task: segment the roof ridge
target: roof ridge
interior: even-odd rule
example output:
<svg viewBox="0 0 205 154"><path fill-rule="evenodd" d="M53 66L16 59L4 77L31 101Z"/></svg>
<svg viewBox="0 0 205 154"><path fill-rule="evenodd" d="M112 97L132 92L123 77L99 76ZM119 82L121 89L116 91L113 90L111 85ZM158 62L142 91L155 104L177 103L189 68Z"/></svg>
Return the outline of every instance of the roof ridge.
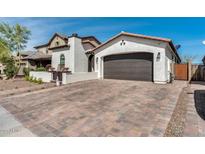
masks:
<svg viewBox="0 0 205 154"><path fill-rule="evenodd" d="M137 33L133 33L121 31L122 32L119 34L123 34L127 35L125 34L129 35L133 35L141 37L147 37L151 38L160 39L171 41L171 39L169 38L165 38L156 36L146 35Z"/></svg>
<svg viewBox="0 0 205 154"><path fill-rule="evenodd" d="M109 42L118 37L122 35L126 35L130 36L139 37L147 39L151 39L160 41L164 41L169 43L173 41L172 40L167 38L156 37L152 36L144 35L140 34L132 33L121 31L121 32L115 35L109 39L105 42L93 49L93 51L99 48L105 44L109 43Z"/></svg>
<svg viewBox="0 0 205 154"><path fill-rule="evenodd" d="M58 32L54 33L61 36L61 37L68 38L68 35L63 34Z"/></svg>
<svg viewBox="0 0 205 154"><path fill-rule="evenodd" d="M158 37L144 35L132 33L128 33L128 32L121 31L121 32L116 35L115 35L109 39L105 42L93 49L92 52L93 52L98 49L105 45L106 44L112 41L118 37L122 36L123 35L129 36L132 37L138 37L140 38L153 40L160 41L164 42L169 43L169 44L173 50L176 54L180 61L180 58L177 52L177 50L174 45L171 39Z"/></svg>

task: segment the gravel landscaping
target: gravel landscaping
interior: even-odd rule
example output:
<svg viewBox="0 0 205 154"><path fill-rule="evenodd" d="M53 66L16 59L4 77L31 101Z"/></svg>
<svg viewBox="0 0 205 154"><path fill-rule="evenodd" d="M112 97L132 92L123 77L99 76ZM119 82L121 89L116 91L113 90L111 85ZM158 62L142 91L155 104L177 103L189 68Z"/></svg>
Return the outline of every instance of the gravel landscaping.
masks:
<svg viewBox="0 0 205 154"><path fill-rule="evenodd" d="M180 137L184 136L188 137L205 136L205 110L204 106L205 100L205 82L192 82L188 87L184 88L182 92L181 93L176 106L173 113L170 121L167 128L166 129L164 136L169 137Z"/></svg>
<svg viewBox="0 0 205 154"><path fill-rule="evenodd" d="M184 130L186 117L187 107L186 101L184 99L187 93L187 89L185 87L180 94L178 100L177 104L175 108L170 121L166 129L164 136L167 137L182 137L184 132L183 132Z"/></svg>
<svg viewBox="0 0 205 154"><path fill-rule="evenodd" d="M7 90L17 89L22 88L34 86L38 85L37 84L26 81L23 79L11 79L9 80L0 80L0 92Z"/></svg>
<svg viewBox="0 0 205 154"><path fill-rule="evenodd" d="M36 91L37 90L50 88L55 86L55 84L53 83L46 83L40 84L34 83L27 81L26 81L23 79L15 79L13 80L0 80L0 98L7 97L13 95L20 94L28 92Z"/></svg>

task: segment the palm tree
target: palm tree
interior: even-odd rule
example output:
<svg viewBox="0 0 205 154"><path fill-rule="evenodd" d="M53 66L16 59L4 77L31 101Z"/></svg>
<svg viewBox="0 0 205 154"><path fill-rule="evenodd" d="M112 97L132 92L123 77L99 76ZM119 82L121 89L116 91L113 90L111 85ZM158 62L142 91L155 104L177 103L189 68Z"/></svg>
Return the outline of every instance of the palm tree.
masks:
<svg viewBox="0 0 205 154"><path fill-rule="evenodd" d="M8 48L6 44L3 40L0 39L0 63L2 63L6 57L10 57L11 54L9 49Z"/></svg>
<svg viewBox="0 0 205 154"><path fill-rule="evenodd" d="M18 24L17 24L13 26L8 25L10 24L4 23L0 23L0 39L4 42L6 42L8 48L11 52L15 52L16 55L19 55L16 60L16 64L18 67L19 70L20 68L20 55L18 53L24 49L25 49L27 43L30 38L31 32L25 27ZM15 74L14 78L16 76Z"/></svg>

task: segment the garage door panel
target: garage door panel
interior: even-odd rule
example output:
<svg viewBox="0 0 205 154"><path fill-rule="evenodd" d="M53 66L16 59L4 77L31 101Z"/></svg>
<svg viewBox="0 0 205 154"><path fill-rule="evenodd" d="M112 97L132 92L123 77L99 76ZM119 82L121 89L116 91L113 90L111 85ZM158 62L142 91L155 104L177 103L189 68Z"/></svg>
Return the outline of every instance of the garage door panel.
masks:
<svg viewBox="0 0 205 154"><path fill-rule="evenodd" d="M153 60L152 54L148 53L134 53L132 54L126 54L114 55L108 56L104 58L104 78L113 79L118 79L135 80L139 80L152 81L152 58Z"/></svg>

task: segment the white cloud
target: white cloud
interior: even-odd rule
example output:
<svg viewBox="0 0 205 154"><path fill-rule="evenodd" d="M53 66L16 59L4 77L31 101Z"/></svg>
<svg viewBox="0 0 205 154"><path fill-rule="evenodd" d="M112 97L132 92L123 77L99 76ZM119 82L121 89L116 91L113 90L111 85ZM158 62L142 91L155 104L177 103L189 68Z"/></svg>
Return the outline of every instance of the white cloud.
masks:
<svg viewBox="0 0 205 154"><path fill-rule="evenodd" d="M205 40L203 40L202 43L203 44L205 45Z"/></svg>

